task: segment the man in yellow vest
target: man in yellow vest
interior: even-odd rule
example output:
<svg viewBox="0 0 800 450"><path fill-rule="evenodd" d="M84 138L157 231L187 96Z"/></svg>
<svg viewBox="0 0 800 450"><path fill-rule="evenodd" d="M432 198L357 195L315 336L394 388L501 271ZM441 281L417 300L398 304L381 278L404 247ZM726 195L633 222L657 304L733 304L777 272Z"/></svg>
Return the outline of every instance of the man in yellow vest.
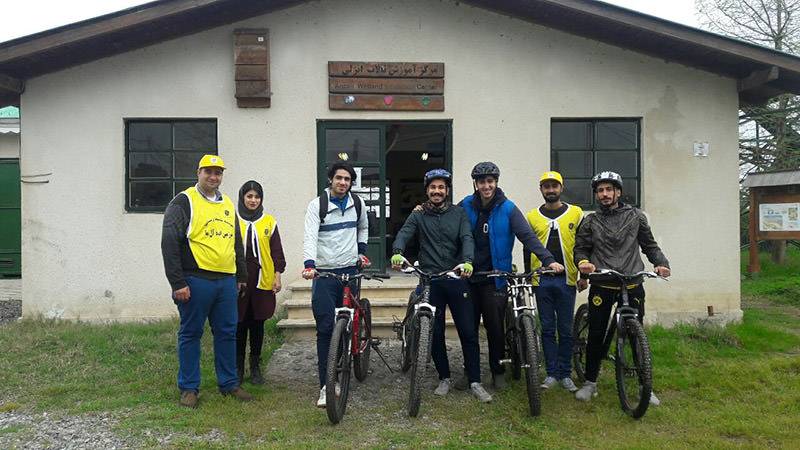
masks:
<svg viewBox="0 0 800 450"><path fill-rule="evenodd" d="M234 205L230 199L219 191L225 168L222 158L216 155L204 155L199 163L197 172L198 182L177 195L168 205L164 215L161 245L165 271L173 292L172 297L178 309L181 321L178 337L178 350L179 368L177 378L178 386L181 391L180 406L196 408L201 379L200 366L201 339L207 319L212 329L218 389L222 394L243 401L250 401L253 397L240 387L236 369L237 296L239 291L245 287L247 276L241 235Z"/></svg>
<svg viewBox="0 0 800 450"><path fill-rule="evenodd" d="M548 171L540 177L540 190L545 201L541 206L528 212L526 218L540 240L555 258L556 262L563 264L567 270L563 273L543 276L538 280L534 280L537 305L542 331L542 345L545 359L546 377L541 387L547 389L560 385L571 393L578 390L570 377L572 369L571 363L573 342L572 329L577 282L579 291L589 286L587 280L577 280L578 272L573 255L576 233L583 216L582 208L562 202L560 197L563 192L563 180L560 172ZM534 254L525 257L526 271L540 267L541 263Z"/></svg>

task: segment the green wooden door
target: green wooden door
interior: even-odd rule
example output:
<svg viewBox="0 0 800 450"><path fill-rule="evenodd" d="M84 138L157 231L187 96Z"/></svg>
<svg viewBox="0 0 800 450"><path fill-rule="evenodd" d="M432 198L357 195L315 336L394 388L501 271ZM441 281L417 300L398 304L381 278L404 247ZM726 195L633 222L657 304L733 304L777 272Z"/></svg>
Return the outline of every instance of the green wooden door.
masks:
<svg viewBox="0 0 800 450"><path fill-rule="evenodd" d="M320 194L327 186L327 167L333 162L343 158L353 166L357 174L357 180L351 190L365 201L366 213L369 220L368 258L373 262L370 271L385 271L387 260L385 245L387 203L386 199L385 148L385 126L380 123L358 122L334 122L318 121L318 190Z"/></svg>
<svg viewBox="0 0 800 450"><path fill-rule="evenodd" d="M3 231L4 238L0 241L0 277L21 276L21 199L19 159L0 159L0 227Z"/></svg>

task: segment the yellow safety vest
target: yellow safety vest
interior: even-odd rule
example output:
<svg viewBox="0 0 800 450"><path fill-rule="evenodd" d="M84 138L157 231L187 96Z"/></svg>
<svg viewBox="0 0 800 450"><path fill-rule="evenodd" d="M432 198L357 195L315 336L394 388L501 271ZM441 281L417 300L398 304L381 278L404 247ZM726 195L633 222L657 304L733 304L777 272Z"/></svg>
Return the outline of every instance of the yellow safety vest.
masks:
<svg viewBox="0 0 800 450"><path fill-rule="evenodd" d="M231 200L223 194L221 203L210 201L197 190L195 185L182 192L189 197L191 216L186 234L191 252L200 269L214 272L236 274L235 254L235 209Z"/></svg>
<svg viewBox="0 0 800 450"><path fill-rule="evenodd" d="M576 283L578 273L573 254L577 229L583 217L583 212L581 208L577 206L567 204L568 208L564 213L555 219L551 219L542 215L538 208L532 210L527 213L526 218L529 223L542 243L546 248L551 231L554 227L558 231L562 253L564 258L567 274L567 285L574 286ZM531 270L541 266L541 262L532 252L531 257ZM538 286L538 280L533 280L534 284Z"/></svg>
<svg viewBox="0 0 800 450"><path fill-rule="evenodd" d="M246 250L247 242L246 242L248 229L252 227L252 246L257 256L260 267L257 288L263 290L273 290L273 283L275 276L274 263L271 256L270 240L276 226L276 220L265 212L260 218L253 222L246 221L239 216L240 229L242 234L242 238Z"/></svg>

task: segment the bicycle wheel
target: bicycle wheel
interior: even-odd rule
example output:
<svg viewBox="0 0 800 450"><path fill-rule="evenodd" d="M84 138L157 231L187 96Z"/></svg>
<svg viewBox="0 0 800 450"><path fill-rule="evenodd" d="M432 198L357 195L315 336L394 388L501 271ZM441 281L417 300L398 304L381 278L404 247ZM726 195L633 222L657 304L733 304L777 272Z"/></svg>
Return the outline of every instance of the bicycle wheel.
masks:
<svg viewBox="0 0 800 450"><path fill-rule="evenodd" d="M521 376L521 357L519 351L519 341L520 337L515 325L515 321L514 312L512 308L512 304L508 303L506 308L505 331L506 348L510 362L511 375L514 380L519 380Z"/></svg>
<svg viewBox="0 0 800 450"><path fill-rule="evenodd" d="M369 299L360 299L362 313L359 318L357 341L359 352L353 356L353 367L355 376L358 381L364 381L368 375L369 365L369 360L371 348L371 309Z"/></svg>
<svg viewBox="0 0 800 450"><path fill-rule="evenodd" d="M329 420L335 424L341 421L345 412L349 390L350 372L350 351L351 337L347 331L348 320L344 318L339 318L336 323L331 338L327 365L326 384L326 409ZM339 388L339 395L335 395L337 384Z"/></svg>
<svg viewBox="0 0 800 450"><path fill-rule="evenodd" d="M404 373L408 371L413 361L414 353L414 344L416 341L416 331L411 323L414 312L413 305L416 300L415 295L413 292L409 297L409 301L406 315L403 321L401 340L401 371Z"/></svg>
<svg viewBox="0 0 800 450"><path fill-rule="evenodd" d="M525 369L528 401L531 416L536 416L540 414L541 410L541 383L539 373L540 362L539 341L539 337L535 328L534 319L530 315L526 314L521 317L521 331L523 339L522 344L522 351L525 357L525 361L526 365Z"/></svg>
<svg viewBox="0 0 800 450"><path fill-rule="evenodd" d="M427 362L430 356L431 344L430 340L431 334L431 318L425 315L418 315L418 321L419 327L415 334L415 342L411 342L417 357L411 367L411 377L409 397L407 408L410 417L416 417L420 409L422 384Z"/></svg>
<svg viewBox="0 0 800 450"><path fill-rule="evenodd" d="M582 304L578 309L575 315L573 325L573 365L578 381L582 383L585 381L586 357L586 351L589 329L589 323L588 318L589 312L587 304Z"/></svg>
<svg viewBox="0 0 800 450"><path fill-rule="evenodd" d="M618 396L623 410L634 418L638 419L644 415L649 406L652 384L652 362L650 348L646 334L641 324L635 319L626 319L623 330L622 345L618 345L615 361Z"/></svg>

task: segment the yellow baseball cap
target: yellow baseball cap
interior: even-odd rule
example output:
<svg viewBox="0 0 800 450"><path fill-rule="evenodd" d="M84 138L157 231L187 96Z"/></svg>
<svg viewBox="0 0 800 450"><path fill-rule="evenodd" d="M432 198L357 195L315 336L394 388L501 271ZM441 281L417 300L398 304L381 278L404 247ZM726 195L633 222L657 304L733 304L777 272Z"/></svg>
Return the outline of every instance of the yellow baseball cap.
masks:
<svg viewBox="0 0 800 450"><path fill-rule="evenodd" d="M554 180L559 182L559 183L563 185L563 179L560 173L559 173L555 171L549 171L542 174L539 184L541 185L544 181L550 180Z"/></svg>
<svg viewBox="0 0 800 450"><path fill-rule="evenodd" d="M225 168L222 158L217 155L206 154L202 157L198 165L198 169L206 167L218 167L224 170Z"/></svg>

